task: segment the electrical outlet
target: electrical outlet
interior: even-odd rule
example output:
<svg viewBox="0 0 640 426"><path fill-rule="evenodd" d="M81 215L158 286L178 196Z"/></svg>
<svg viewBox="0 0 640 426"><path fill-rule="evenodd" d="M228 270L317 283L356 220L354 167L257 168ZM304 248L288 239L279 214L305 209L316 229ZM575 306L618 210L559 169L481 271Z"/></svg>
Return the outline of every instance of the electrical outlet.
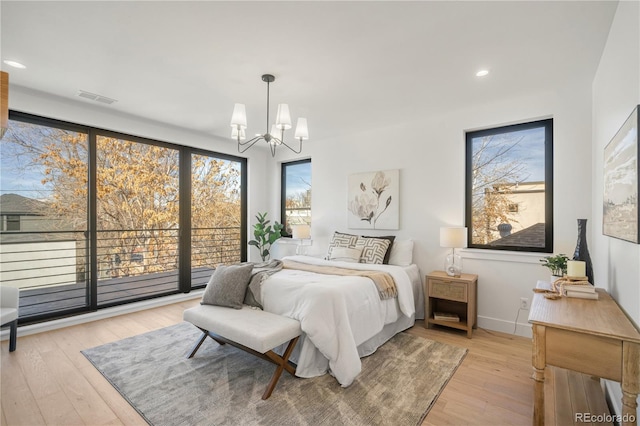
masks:
<svg viewBox="0 0 640 426"><path fill-rule="evenodd" d="M529 299L525 297L521 297L523 298L520 298L520 309L528 310L529 308Z"/></svg>

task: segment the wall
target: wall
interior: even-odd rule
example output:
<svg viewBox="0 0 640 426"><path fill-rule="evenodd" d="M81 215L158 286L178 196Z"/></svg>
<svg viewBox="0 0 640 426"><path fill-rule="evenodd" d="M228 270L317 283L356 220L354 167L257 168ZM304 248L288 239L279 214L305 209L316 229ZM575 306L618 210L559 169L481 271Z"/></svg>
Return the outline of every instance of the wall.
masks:
<svg viewBox="0 0 640 426"><path fill-rule="evenodd" d="M396 231L377 231L378 235L393 233L400 239L415 240L414 260L423 274L442 269L447 250L439 247L439 227L446 225L462 225L464 221L465 131L549 117L554 117L555 195L555 252L573 253L577 237L577 218L591 218L591 91L589 83L569 85L556 92L537 94L522 98L506 99L499 103L482 105L455 111L447 111L438 116L422 116L417 112L411 121L387 127L373 127L359 133L326 140L313 140L305 144L304 155L312 158L312 246L308 253L324 254L331 234L335 231L376 234L372 231L347 229L347 176L352 173L400 168L400 229ZM513 334L518 314L517 334L531 336L527 311L518 312L521 297L531 298L533 288L539 279L548 280L550 271L540 265L541 254L505 253L476 250L464 250L464 272L479 274L479 326ZM279 194L279 185L274 181L272 188L273 194ZM272 206L273 211L280 211L275 201ZM279 160L289 160L291 156L282 156Z"/></svg>
<svg viewBox="0 0 640 426"><path fill-rule="evenodd" d="M640 325L640 245L608 237L602 235L603 177L603 152L605 147L616 133L636 105L640 104L640 2L623 1L619 3L608 38L593 84L593 176L592 191L594 220L592 226L595 244L591 250L595 274L594 280L608 290L637 326ZM618 413L620 413L620 385L609 381L606 386L612 394L611 400Z"/></svg>
<svg viewBox="0 0 640 426"><path fill-rule="evenodd" d="M221 139L207 134L194 132L157 122L115 112L106 107L95 106L88 102L71 100L16 86L10 86L9 108L13 110L105 129L182 145L190 146L217 152L248 158L248 232L249 238L256 213L268 210L269 206L265 184L271 177L267 171L274 162L268 150L255 148L242 155L238 155L236 145L231 139ZM260 260L255 250L248 250L249 260Z"/></svg>

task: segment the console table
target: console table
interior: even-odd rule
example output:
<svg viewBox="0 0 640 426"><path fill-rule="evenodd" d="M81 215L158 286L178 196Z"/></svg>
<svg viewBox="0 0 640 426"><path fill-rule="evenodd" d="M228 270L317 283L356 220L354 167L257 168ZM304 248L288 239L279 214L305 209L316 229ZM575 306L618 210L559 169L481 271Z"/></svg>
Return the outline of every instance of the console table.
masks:
<svg viewBox="0 0 640 426"><path fill-rule="evenodd" d="M623 425L637 425L636 399L640 389L640 333L611 296L602 289L598 289L599 300L591 300L563 297L556 300L546 299L542 293L534 294L529 317L533 330L533 364L535 385L533 425L544 425L544 384L545 366L551 365L619 382L622 384ZM542 287L544 283L539 282L537 287Z"/></svg>

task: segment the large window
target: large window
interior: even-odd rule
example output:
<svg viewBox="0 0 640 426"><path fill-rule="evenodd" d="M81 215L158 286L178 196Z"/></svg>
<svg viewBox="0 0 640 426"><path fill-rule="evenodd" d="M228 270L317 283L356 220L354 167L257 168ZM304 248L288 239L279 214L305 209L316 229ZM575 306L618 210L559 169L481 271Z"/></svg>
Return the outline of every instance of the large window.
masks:
<svg viewBox="0 0 640 426"><path fill-rule="evenodd" d="M285 235L292 235L292 225L297 225L304 224L311 225L311 159L306 159L282 164L281 189L281 222L285 225L284 229Z"/></svg>
<svg viewBox="0 0 640 426"><path fill-rule="evenodd" d="M469 233L468 246L473 248L541 252L553 252L553 119L538 121L471 132L466 133L466 224Z"/></svg>
<svg viewBox="0 0 640 426"><path fill-rule="evenodd" d="M191 148L15 112L11 112L8 131L0 145L0 212L2 223L0 234L0 280L2 284L20 288L20 322L25 323L181 292L205 285L213 267L221 263L234 263L246 260L246 159Z"/></svg>

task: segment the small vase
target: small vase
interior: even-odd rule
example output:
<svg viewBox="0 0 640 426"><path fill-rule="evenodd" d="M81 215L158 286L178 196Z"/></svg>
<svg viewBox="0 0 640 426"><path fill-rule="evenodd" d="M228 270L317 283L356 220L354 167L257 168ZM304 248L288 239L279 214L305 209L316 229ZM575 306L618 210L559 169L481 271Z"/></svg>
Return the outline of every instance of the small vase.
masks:
<svg viewBox="0 0 640 426"><path fill-rule="evenodd" d="M586 273L589 283L595 286L593 275L593 270L592 263L588 249L587 243L586 232L586 227L587 219L577 219L578 225L578 237L576 247L574 252L573 259L574 260L584 261L586 264Z"/></svg>

